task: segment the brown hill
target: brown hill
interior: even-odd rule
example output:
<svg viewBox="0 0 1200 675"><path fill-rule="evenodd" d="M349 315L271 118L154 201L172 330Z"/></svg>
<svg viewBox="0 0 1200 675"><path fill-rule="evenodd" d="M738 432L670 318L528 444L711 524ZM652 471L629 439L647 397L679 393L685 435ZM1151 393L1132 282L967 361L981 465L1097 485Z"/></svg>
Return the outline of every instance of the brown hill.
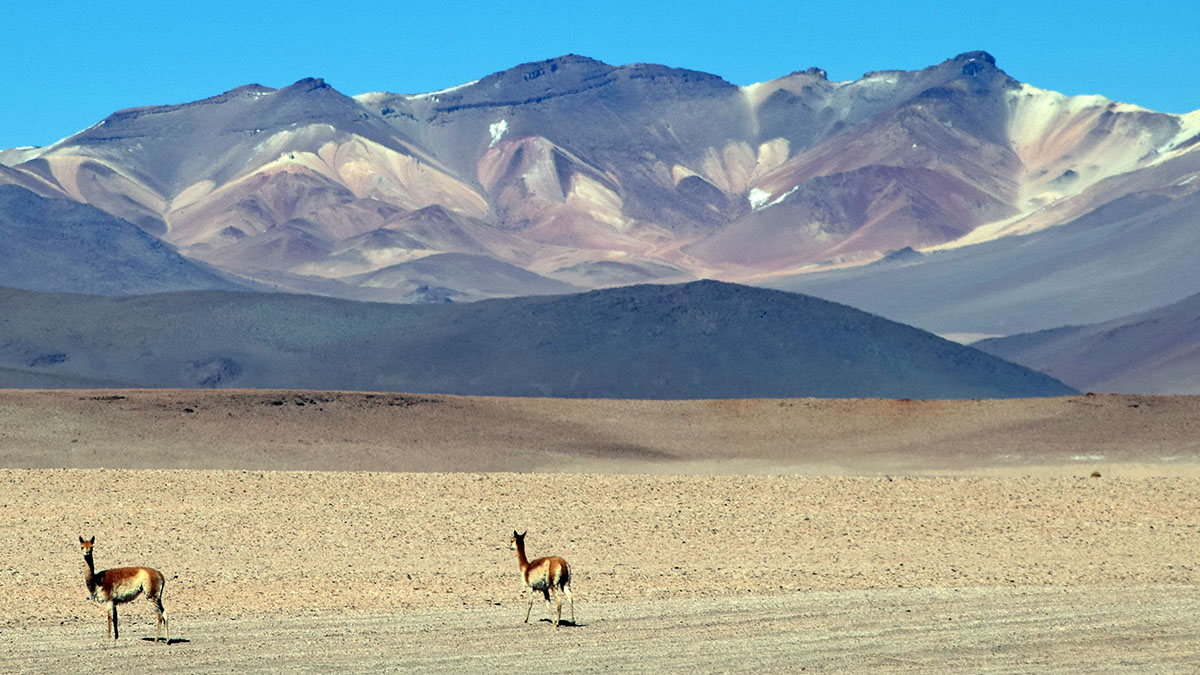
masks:
<svg viewBox="0 0 1200 675"><path fill-rule="evenodd" d="M45 391L0 390L6 433L0 437L0 458L7 467L405 471L544 471L731 474L758 473L849 474L853 475L967 473L1083 475L1092 471L1171 475L1200 463L1200 397L1087 396L1041 399L942 401L789 399L654 401L455 397L346 392L169 390Z"/></svg>

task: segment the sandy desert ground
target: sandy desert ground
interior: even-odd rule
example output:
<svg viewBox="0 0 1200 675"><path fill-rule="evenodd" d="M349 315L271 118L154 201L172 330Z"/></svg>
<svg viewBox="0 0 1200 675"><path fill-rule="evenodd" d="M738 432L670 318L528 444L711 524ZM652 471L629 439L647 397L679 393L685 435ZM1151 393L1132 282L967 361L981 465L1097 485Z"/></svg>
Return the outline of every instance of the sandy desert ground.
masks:
<svg viewBox="0 0 1200 675"><path fill-rule="evenodd" d="M1200 397L1085 396L1035 401L572 401L318 392L163 391L0 391L0 670L8 672L116 671L371 671L864 672L1198 672L1200 654ZM172 620L173 644L152 644L153 612L143 600L122 607L122 639L106 644L102 609L86 598L77 535L96 535L96 566L153 565L167 574L164 603ZM544 621L521 622L526 604L508 540L513 528L527 529L530 555L562 554L573 564L576 620L556 629Z"/></svg>

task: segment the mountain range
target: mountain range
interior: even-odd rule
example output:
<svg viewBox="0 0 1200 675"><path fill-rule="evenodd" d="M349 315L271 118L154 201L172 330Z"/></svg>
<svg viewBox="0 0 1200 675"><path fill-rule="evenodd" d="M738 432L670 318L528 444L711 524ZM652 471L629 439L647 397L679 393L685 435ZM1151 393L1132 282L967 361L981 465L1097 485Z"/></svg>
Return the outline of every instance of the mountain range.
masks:
<svg viewBox="0 0 1200 675"><path fill-rule="evenodd" d="M615 66L575 55L526 64L439 92L410 95L377 92L348 97L316 78L278 89L249 84L198 102L123 110L52 146L4 151L0 181L88 204L136 225L187 257L250 280L341 296L402 301L423 300L430 280L443 286L439 294L463 300L646 282L714 278L757 283L798 272L866 263L896 249L962 246L1082 221L1095 228L1129 217L1129 205L1159 213L1198 191L1200 115L1168 115L1096 97L1068 97L1014 81L985 52L969 52L920 71L877 71L850 82L832 82L816 67L750 86L736 86L714 75L647 64ZM506 266L474 270L473 281L457 283L459 259L433 257L449 253L486 257ZM510 265L531 273L515 284ZM419 270L407 263L431 257Z"/></svg>
<svg viewBox="0 0 1200 675"><path fill-rule="evenodd" d="M1013 80L986 52L968 52L918 71L876 71L838 83L817 67L743 87L715 75L651 64L610 65L577 54L522 65L438 92L342 94L318 78L275 89L251 83L193 103L124 109L51 146L0 150L0 285L45 291L120 295L188 290L284 291L391 303L445 303L713 278L815 295L961 340L1112 321L1176 304L1200 291L1193 251L1200 249L1200 111L1176 116L1094 96L1070 97Z"/></svg>

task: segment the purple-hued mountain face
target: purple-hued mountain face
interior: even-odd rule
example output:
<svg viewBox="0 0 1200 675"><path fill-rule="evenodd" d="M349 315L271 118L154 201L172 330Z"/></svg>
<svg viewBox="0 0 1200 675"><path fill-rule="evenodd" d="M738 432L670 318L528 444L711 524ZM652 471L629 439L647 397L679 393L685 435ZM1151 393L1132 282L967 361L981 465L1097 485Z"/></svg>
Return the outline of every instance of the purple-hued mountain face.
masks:
<svg viewBox="0 0 1200 675"><path fill-rule="evenodd" d="M943 332L995 329L962 307L1004 307L1015 287L1032 303L1047 292L1071 294L1077 286L1038 287L1037 273L1012 278L997 261L1013 255L1007 246L982 262L962 252L1083 222L1101 232L1120 220L1123 239L1151 240L1174 203L1200 191L1200 114L1167 115L1093 96L1068 97L1014 81L985 52L969 52L919 71L874 71L853 82L832 82L816 67L750 86L736 86L714 75L647 64L616 66L574 55L518 66L444 91L412 95L377 92L348 97L315 78L278 89L249 85L194 103L123 110L50 147L0 152L0 180L39 194L85 203L135 225L193 261L271 288L403 303L564 292L629 283L714 278L801 288L817 271L832 295L853 288L888 308L903 304L892 276L864 287L863 266L907 247L924 252L904 265L921 267L927 259L968 261L937 273L970 279L969 265L980 265L987 281L956 289L954 318L892 316ZM1114 279L1136 285L1151 272L1153 262L1096 250ZM1098 293L1080 294L1084 316L1145 310L1136 300L1110 309ZM1043 264L1052 265L1077 239L1044 236ZM1013 330L1049 327L1055 318L1030 312ZM1200 242L1172 230L1171 250ZM1121 203L1143 204L1149 213L1133 220ZM1076 286L1096 277L1094 264L1074 277Z"/></svg>
<svg viewBox="0 0 1200 675"><path fill-rule="evenodd" d="M1090 325L1071 326L980 341L974 344L977 349L1049 374L1081 389L1110 392L1189 394L1200 395L1200 293L1176 303L1139 314Z"/></svg>

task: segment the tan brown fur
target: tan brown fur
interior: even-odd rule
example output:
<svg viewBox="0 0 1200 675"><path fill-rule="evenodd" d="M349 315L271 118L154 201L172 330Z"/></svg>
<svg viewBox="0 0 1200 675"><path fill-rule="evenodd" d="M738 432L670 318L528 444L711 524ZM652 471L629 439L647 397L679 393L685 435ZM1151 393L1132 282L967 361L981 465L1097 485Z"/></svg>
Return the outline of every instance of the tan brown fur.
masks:
<svg viewBox="0 0 1200 675"><path fill-rule="evenodd" d="M159 640L160 632L165 631L165 642L170 645L170 629L162 603L162 594L165 584L165 576L156 569L144 567L133 567L115 568L95 573L92 552L95 537L85 540L80 535L79 539L85 562L85 583L93 600L105 604L108 623L108 636L115 640L119 638L117 605L132 601L143 594L157 611L155 642Z"/></svg>
<svg viewBox="0 0 1200 675"><path fill-rule="evenodd" d="M575 622L572 594L570 588L570 569L566 560L557 556L542 557L529 562L526 555L524 543L525 533L518 533L514 530L509 548L517 551L522 580L530 595L526 616L524 622L528 623L535 592L542 592L547 604L547 616L551 613L551 594L556 598L557 608L553 626L558 627L561 621L562 595L565 595L569 603L571 622Z"/></svg>

